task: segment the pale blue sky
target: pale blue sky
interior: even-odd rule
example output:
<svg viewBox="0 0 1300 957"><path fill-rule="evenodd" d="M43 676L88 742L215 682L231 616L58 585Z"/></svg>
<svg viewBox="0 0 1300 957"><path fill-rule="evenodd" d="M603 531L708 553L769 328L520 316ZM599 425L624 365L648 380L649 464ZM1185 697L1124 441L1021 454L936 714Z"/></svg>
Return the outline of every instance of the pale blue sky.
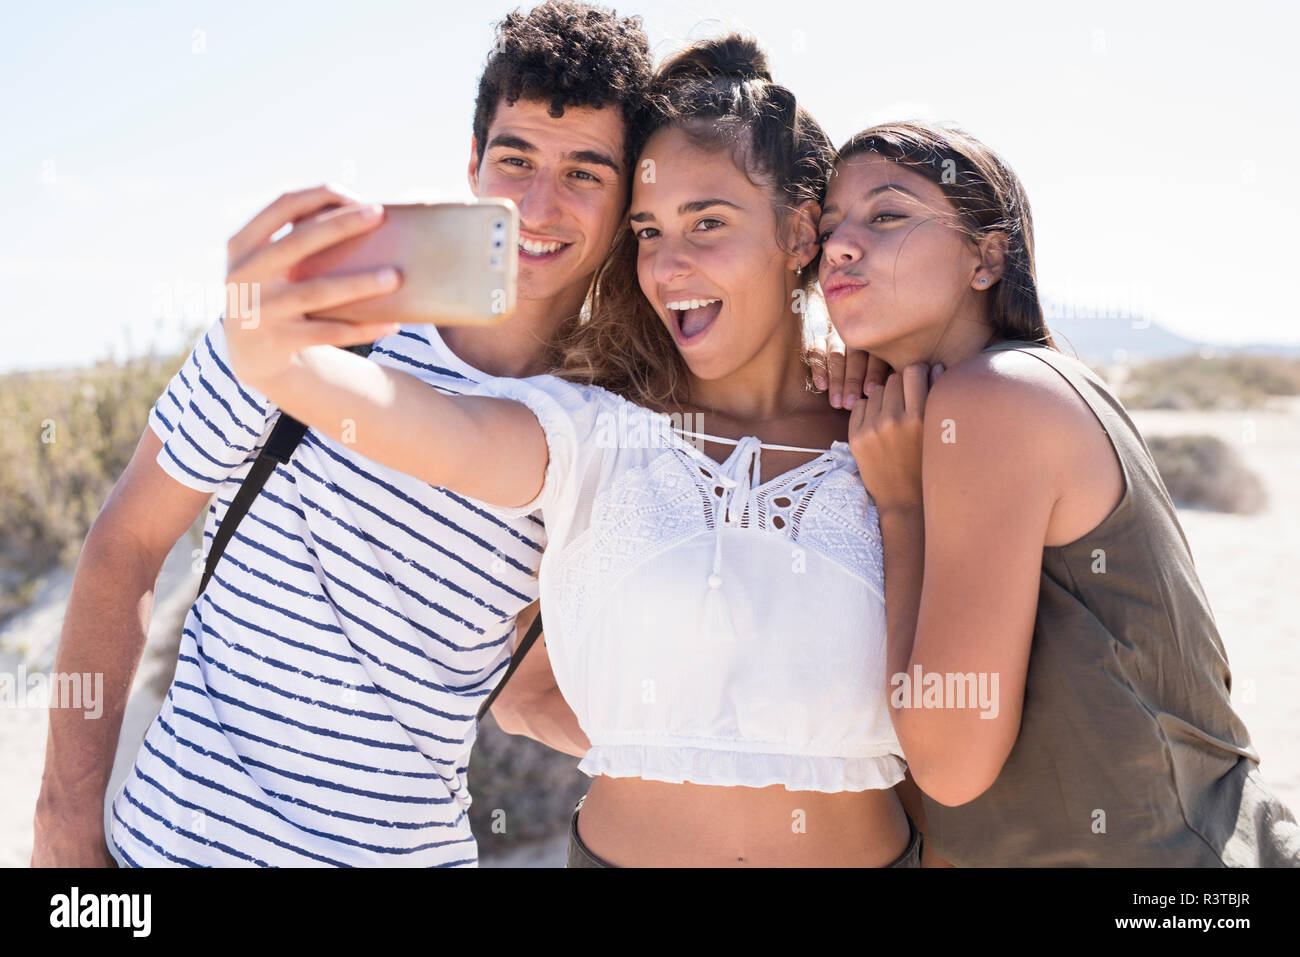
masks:
<svg viewBox="0 0 1300 957"><path fill-rule="evenodd" d="M216 318L228 237L281 191L337 180L374 202L468 197L465 171L475 85L492 37L491 22L517 5L370 0L364 4L224 2L8 5L0 38L0 195L6 228L0 236L0 283L5 309L0 369L75 364L176 342L180 330ZM620 13L641 13L658 57L685 40L733 26L752 30L768 46L776 76L815 114L837 144L870 122L917 116L960 123L1003 155L1025 183L1034 210L1041 285L1050 299L1138 310L1185 336L1216 342L1300 342L1295 280L1300 252L1300 207L1293 174L1300 147L1294 41L1298 20L1295 3L1011 3L711 2L615 4Z"/></svg>

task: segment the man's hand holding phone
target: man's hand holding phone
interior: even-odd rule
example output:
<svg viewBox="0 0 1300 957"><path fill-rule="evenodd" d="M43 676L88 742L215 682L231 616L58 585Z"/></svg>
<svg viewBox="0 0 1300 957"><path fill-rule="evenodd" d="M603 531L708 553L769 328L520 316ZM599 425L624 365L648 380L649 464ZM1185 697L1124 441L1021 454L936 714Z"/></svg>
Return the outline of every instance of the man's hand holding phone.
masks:
<svg viewBox="0 0 1300 957"><path fill-rule="evenodd" d="M300 350L311 345L347 346L370 342L396 331L399 325L387 320L365 322L308 318L308 313L319 313L388 293L400 287L402 279L396 268L385 266L348 274L298 278L298 266L308 257L377 228L383 221L383 207L359 204L354 198L327 186L283 194L254 217L228 242L227 305L224 328L237 376L251 382L279 372L292 363ZM291 231L272 242L272 236L286 224L294 224Z"/></svg>
<svg viewBox="0 0 1300 957"><path fill-rule="evenodd" d="M491 199L473 203L424 203L371 206L328 186L283 195L253 219L229 241L225 329L238 376L250 385L288 367L301 350L312 345L348 346L371 342L407 323L493 325L506 319L515 309L518 247L518 212L509 200ZM294 229L274 242L271 237L289 222Z"/></svg>

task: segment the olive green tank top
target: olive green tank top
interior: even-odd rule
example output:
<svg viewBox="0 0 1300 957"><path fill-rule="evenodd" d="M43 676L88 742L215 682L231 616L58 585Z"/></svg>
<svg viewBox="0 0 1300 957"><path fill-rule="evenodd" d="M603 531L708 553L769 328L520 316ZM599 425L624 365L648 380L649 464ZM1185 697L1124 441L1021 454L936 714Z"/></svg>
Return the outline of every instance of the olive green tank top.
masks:
<svg viewBox="0 0 1300 957"><path fill-rule="evenodd" d="M986 792L964 805L948 808L924 796L927 836L938 855L959 866L1300 866L1300 824L1259 778L1257 753L1230 702L1231 680L1227 657L1174 508L1144 440L1116 397L1086 365L1042 345L1003 341L983 351L1018 350L1041 359L1062 375L1095 413L1117 453L1126 485L1121 501L1095 529L1068 545L1044 548L1038 601L1019 735L998 778Z"/></svg>

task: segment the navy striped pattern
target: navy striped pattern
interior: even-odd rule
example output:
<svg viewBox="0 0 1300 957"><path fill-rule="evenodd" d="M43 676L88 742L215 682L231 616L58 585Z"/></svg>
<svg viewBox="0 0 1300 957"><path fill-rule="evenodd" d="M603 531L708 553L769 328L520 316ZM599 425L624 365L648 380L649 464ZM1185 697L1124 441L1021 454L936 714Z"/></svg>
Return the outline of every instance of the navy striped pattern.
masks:
<svg viewBox="0 0 1300 957"><path fill-rule="evenodd" d="M478 852L468 821L467 765L476 730L475 711L507 669L514 615L537 597L536 571L546 539L539 515L500 517L478 503L365 460L342 444L309 430L288 465L276 469L234 534L204 595L189 609L175 677L112 809L111 841L129 866L475 866ZM165 443L157 462L185 486L214 493L204 530L204 552L279 413L263 396L233 379L220 321L209 330L152 410L149 424ZM374 360L413 373L443 391L460 395L487 377L451 354L432 326L410 326L376 344Z"/></svg>

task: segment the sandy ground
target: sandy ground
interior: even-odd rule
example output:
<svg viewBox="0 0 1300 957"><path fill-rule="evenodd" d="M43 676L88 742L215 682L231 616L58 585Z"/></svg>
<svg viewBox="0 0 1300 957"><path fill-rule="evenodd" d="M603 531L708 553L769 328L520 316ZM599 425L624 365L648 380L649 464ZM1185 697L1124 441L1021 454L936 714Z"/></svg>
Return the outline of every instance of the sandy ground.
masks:
<svg viewBox="0 0 1300 957"><path fill-rule="evenodd" d="M1296 548L1300 543L1300 400L1286 400L1263 412L1135 412L1132 416L1146 435L1208 433L1230 442L1265 483L1270 503L1261 515L1237 516L1183 509L1179 514L1227 650L1233 674L1233 702L1251 733L1265 780L1293 811L1300 815L1300 722L1300 592ZM110 795L125 776L144 733L159 708L174 662L174 638L199 580L190 568L190 542L182 539L160 575L153 626L123 725ZM31 823L43 763L47 722L43 708L0 708L0 866L26 866L31 854ZM0 672L52 667L71 575L55 576L30 609L0 629ZM562 834L480 862L485 866L562 867L566 836Z"/></svg>

